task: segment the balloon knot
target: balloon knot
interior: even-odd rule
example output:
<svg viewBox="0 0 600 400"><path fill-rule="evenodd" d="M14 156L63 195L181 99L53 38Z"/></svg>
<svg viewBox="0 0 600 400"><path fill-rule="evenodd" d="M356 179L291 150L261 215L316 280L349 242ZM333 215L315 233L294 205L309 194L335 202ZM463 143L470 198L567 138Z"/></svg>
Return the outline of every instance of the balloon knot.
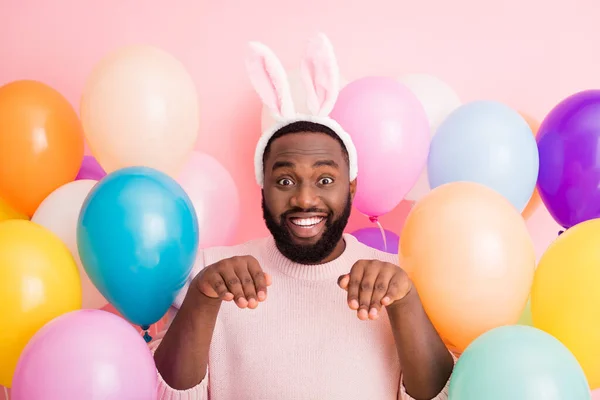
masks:
<svg viewBox="0 0 600 400"><path fill-rule="evenodd" d="M371 223L377 223L378 221L378 217L376 216L370 216L369 219Z"/></svg>
<svg viewBox="0 0 600 400"><path fill-rule="evenodd" d="M152 341L152 336L150 336L147 330L146 330L143 337L146 343L148 343Z"/></svg>

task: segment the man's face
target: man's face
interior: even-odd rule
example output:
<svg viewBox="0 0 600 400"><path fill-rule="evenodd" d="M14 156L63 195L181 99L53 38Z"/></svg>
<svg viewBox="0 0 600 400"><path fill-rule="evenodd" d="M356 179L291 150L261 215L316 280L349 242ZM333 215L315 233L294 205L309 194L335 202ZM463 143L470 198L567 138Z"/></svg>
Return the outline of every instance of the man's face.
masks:
<svg viewBox="0 0 600 400"><path fill-rule="evenodd" d="M305 264L320 263L330 255L339 243L350 215L352 199L355 192L356 182L349 182L348 163L341 146L337 140L323 133L302 132L288 134L274 140L264 164L263 214L267 226L274 238L280 251L292 261Z"/></svg>

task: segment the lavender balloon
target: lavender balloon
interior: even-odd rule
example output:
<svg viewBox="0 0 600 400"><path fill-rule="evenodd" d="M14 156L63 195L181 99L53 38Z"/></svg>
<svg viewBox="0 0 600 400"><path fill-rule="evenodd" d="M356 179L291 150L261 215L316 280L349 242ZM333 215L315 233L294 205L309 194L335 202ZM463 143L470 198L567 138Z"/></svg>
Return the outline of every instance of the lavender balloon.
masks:
<svg viewBox="0 0 600 400"><path fill-rule="evenodd" d="M98 181L104 177L106 173L101 166L94 157L90 156L85 156L77 176L76 176L75 180L81 180L85 179L96 180Z"/></svg>
<svg viewBox="0 0 600 400"><path fill-rule="evenodd" d="M600 90L590 90L577 93L565 99L552 109L541 124L537 137L540 162L538 181L538 191L543 202L556 222L566 228L587 220L600 217Z"/></svg>
<svg viewBox="0 0 600 400"><path fill-rule="evenodd" d="M380 228L363 228L352 233L358 240L360 242L370 247L393 254L398 254L399 236L392 232L384 229L386 239L387 249L384 245L383 237Z"/></svg>

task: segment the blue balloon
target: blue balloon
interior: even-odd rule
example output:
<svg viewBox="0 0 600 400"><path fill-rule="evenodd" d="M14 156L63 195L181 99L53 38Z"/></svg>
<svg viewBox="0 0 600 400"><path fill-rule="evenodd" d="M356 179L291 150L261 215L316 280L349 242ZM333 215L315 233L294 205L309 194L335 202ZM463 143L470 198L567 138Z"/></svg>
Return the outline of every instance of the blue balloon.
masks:
<svg viewBox="0 0 600 400"><path fill-rule="evenodd" d="M85 200L78 220L77 241L82 264L90 279L107 300L131 323L142 326L149 326L162 318L185 283L191 270L198 251L199 235L198 221L191 201L180 185L166 174L148 167L129 167L112 172L97 183Z"/></svg>
<svg viewBox="0 0 600 400"><path fill-rule="evenodd" d="M560 341L544 331L529 326L519 325L510 325L493 329L481 335L468 346L458 360L450 380L449 389L449 400L530 400L534 399L555 400L590 400L591 396L588 382L582 368L573 355Z"/></svg>
<svg viewBox="0 0 600 400"><path fill-rule="evenodd" d="M470 181L479 183L497 191L512 203L519 212L523 211L533 194L537 181L539 166L539 157L537 144L531 128L520 114L504 104L492 101L475 101L461 106L448 116L439 127L432 139L427 168L430 186L432 189L444 184L460 181Z"/></svg>

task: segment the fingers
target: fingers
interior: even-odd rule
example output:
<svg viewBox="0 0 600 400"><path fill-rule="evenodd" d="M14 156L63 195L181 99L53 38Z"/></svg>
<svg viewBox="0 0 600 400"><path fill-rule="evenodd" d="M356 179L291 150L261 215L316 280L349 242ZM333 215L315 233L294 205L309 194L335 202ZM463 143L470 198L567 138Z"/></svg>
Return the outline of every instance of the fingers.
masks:
<svg viewBox="0 0 600 400"><path fill-rule="evenodd" d="M213 274L209 279L209 284L210 286L221 300L228 301L233 300L234 296L229 290L223 278L220 274Z"/></svg>
<svg viewBox="0 0 600 400"><path fill-rule="evenodd" d="M377 277L373 286L373 290L371 300L369 307L369 313L368 315L369 319L376 319L379 317L381 309L383 304L382 301L384 297L388 292L389 284L393 278L394 274L394 270L390 268L383 268L379 273Z"/></svg>
<svg viewBox="0 0 600 400"><path fill-rule="evenodd" d="M387 306L393 302L399 300L403 298L408 294L412 287L412 283L410 279L404 274L397 274L392 277L389 283L385 297L382 300L382 304Z"/></svg>
<svg viewBox="0 0 600 400"><path fill-rule="evenodd" d="M267 287L270 283L270 276L264 273L256 260L252 258L251 260L248 260L248 271L253 281L254 290L259 301L265 301L267 294Z"/></svg>
<svg viewBox="0 0 600 400"><path fill-rule="evenodd" d="M236 265L236 274L241 283L243 292L243 297L247 302L248 307L252 309L256 308L258 304L257 295L253 278L250 273L247 265L241 264Z"/></svg>
<svg viewBox="0 0 600 400"><path fill-rule="evenodd" d="M343 289L347 290L350 279L350 274L346 274L341 276L338 278L338 285Z"/></svg>
<svg viewBox="0 0 600 400"><path fill-rule="evenodd" d="M338 278L338 285L343 289L347 290L348 304L350 308L357 311L358 318L362 320L374 320L379 318L383 306L387 306L398 300L402 299L410 290L412 285L406 274L402 269L395 265L390 263L385 263L375 260L360 260L352 268L349 274L343 275Z"/></svg>
<svg viewBox="0 0 600 400"><path fill-rule="evenodd" d="M248 301L246 300L244 290L242 284L242 280L238 276L235 268L236 267L232 266L228 268L223 268L220 273L227 287L229 292L233 294L233 299L237 305L241 308L246 308L248 305Z"/></svg>
<svg viewBox="0 0 600 400"><path fill-rule="evenodd" d="M257 260L251 256L242 256L224 260L219 265L218 274L221 278L214 278L215 282L213 288L223 300L234 300L238 307L254 309L258 306L258 303L265 300L267 295L267 287L271 285L272 279L270 275L263 272Z"/></svg>
<svg viewBox="0 0 600 400"><path fill-rule="evenodd" d="M358 262L353 266L351 271L348 276L347 293L347 299L349 307L353 310L359 310L359 298L360 286L363 278L364 268L364 263Z"/></svg>
<svg viewBox="0 0 600 400"><path fill-rule="evenodd" d="M373 291L378 274L379 270L375 268L370 268L366 267L360 284L358 318L362 320L366 320L370 318L369 313L370 308L372 301Z"/></svg>
<svg viewBox="0 0 600 400"><path fill-rule="evenodd" d="M266 273L265 272L265 277L267 286L270 286L272 283L272 278L270 274Z"/></svg>

